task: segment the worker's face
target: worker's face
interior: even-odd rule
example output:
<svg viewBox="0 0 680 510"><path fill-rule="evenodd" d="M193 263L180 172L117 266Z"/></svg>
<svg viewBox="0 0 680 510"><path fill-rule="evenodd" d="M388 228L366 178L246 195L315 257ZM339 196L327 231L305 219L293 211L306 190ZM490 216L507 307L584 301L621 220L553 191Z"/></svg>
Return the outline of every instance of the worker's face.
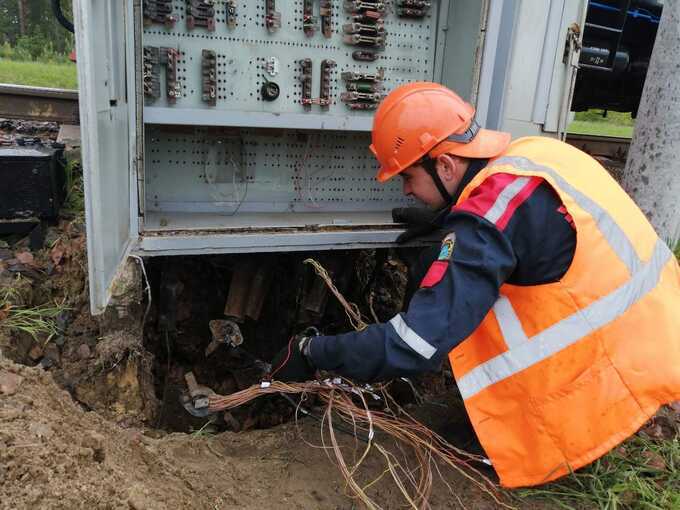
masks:
<svg viewBox="0 0 680 510"><path fill-rule="evenodd" d="M427 172L423 166L418 163L407 168L399 174L402 178L403 182L403 193L408 196L412 196L435 210L445 206L445 201L435 184L432 178ZM437 158L436 166L437 172L442 182L449 193L453 194L457 188L467 167L467 160L445 154Z"/></svg>

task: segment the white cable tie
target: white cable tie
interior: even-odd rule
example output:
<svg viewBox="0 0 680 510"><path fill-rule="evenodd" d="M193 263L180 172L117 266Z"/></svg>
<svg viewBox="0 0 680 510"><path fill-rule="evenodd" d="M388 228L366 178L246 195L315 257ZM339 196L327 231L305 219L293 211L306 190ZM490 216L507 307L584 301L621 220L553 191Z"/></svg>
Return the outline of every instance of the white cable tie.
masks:
<svg viewBox="0 0 680 510"><path fill-rule="evenodd" d="M371 429L368 434L368 440L371 441L374 437L374 431L375 430Z"/></svg>
<svg viewBox="0 0 680 510"><path fill-rule="evenodd" d="M267 388L271 386L271 382L267 381L262 381L260 385L260 386L262 389Z"/></svg>

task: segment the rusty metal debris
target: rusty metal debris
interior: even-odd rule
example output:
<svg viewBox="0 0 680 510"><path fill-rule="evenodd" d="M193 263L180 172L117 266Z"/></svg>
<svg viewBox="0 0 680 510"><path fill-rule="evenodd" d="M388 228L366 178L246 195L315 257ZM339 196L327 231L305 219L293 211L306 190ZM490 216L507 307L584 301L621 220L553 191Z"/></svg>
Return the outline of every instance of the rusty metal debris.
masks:
<svg viewBox="0 0 680 510"><path fill-rule="evenodd" d="M206 417L213 413L209 409L209 397L215 394L213 390L205 386L199 385L196 380L195 375L191 372L187 372L184 377L187 385L187 391L180 395L180 401L183 406L192 416L199 417Z"/></svg>
<svg viewBox="0 0 680 510"><path fill-rule="evenodd" d="M243 343L243 337L239 325L235 322L231 320L211 320L209 323L212 339L205 351L205 357L209 356L222 345L228 345L233 347L237 347Z"/></svg>

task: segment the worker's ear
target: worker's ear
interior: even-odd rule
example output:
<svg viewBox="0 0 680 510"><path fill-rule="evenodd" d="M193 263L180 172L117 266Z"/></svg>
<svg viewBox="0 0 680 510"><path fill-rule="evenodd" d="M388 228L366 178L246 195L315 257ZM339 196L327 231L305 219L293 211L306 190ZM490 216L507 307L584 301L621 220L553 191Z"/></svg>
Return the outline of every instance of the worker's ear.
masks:
<svg viewBox="0 0 680 510"><path fill-rule="evenodd" d="M442 182L457 182L461 180L464 172L464 168L463 161L459 157L446 154L442 154L437 157L436 166L437 171Z"/></svg>

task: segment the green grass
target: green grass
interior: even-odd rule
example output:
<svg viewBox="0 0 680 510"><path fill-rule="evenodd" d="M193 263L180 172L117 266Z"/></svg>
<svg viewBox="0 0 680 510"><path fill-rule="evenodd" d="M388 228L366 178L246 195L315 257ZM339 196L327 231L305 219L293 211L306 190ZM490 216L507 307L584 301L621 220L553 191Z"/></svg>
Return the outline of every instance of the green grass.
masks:
<svg viewBox="0 0 680 510"><path fill-rule="evenodd" d="M591 110L583 112L576 112L575 119L567 128L568 133L631 138L633 133L634 121L629 113L622 113L609 111L606 118L602 116L602 110Z"/></svg>
<svg viewBox="0 0 680 510"><path fill-rule="evenodd" d="M0 83L16 84L58 88L73 89L77 89L77 82L76 67L75 63L49 63L34 61L15 61L4 59L0 59Z"/></svg>
<svg viewBox="0 0 680 510"><path fill-rule="evenodd" d="M83 216L85 207L84 194L84 186L81 166L79 161L75 159L70 159L65 168L65 173L66 181L65 186L67 194L62 207L62 211L76 216Z"/></svg>
<svg viewBox="0 0 680 510"><path fill-rule="evenodd" d="M213 426L212 426L215 421L214 417L208 420L201 428L190 433L190 438L192 439L211 436L215 434L215 430Z"/></svg>
<svg viewBox="0 0 680 510"><path fill-rule="evenodd" d="M677 437L673 439L655 440L635 436L605 456L599 459L589 466L557 482L542 487L522 490L517 492L517 496L523 499L529 498L547 502L551 508L597 508L605 510L632 508L655 510L675 509L680 508L680 442Z"/></svg>
<svg viewBox="0 0 680 510"><path fill-rule="evenodd" d="M23 332L29 335L37 342L43 341L46 343L60 332L55 319L68 308L64 303L47 304L31 307L19 306L14 304L17 300L17 290L10 285L0 289L0 328L13 332Z"/></svg>

